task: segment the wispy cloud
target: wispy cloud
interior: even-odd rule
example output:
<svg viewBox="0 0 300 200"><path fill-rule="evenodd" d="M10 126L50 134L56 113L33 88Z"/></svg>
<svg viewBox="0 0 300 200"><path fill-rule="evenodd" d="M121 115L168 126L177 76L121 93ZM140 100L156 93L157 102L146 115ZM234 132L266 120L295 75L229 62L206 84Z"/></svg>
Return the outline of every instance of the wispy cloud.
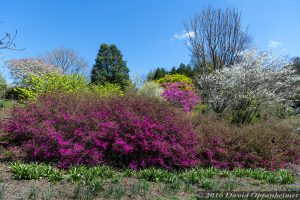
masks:
<svg viewBox="0 0 300 200"><path fill-rule="evenodd" d="M191 37L195 37L195 33L191 31L189 32L188 32L184 30L180 33L175 33L168 39L161 39L160 42L174 42L178 40L185 40Z"/></svg>
<svg viewBox="0 0 300 200"><path fill-rule="evenodd" d="M173 35L173 39L179 39L180 40L185 39L190 37L194 37L195 35L195 33L190 31L190 32L183 31L180 33L174 33Z"/></svg>
<svg viewBox="0 0 300 200"><path fill-rule="evenodd" d="M273 48L277 48L281 46L282 44L282 42L281 42L270 40L268 46L268 47Z"/></svg>

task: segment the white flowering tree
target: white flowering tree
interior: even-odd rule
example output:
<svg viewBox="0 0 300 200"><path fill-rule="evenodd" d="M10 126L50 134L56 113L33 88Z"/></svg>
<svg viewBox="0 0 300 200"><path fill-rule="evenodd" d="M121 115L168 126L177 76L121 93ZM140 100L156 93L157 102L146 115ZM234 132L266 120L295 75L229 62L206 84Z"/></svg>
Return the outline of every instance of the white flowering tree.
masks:
<svg viewBox="0 0 300 200"><path fill-rule="evenodd" d="M148 81L138 89L137 93L140 95L145 96L149 98L162 99L161 95L163 91L163 89L159 84L154 81Z"/></svg>
<svg viewBox="0 0 300 200"><path fill-rule="evenodd" d="M218 113L231 113L238 118L243 118L241 119L233 119L239 123L243 123L251 121L263 107L276 103L287 106L292 106L292 99L300 89L300 85L296 82L300 80L299 75L295 74L290 65L284 61L284 59L265 53L260 53L255 49L242 52L242 60L238 63L226 68L214 72L209 74L204 74L198 78L198 83L206 102L211 109Z"/></svg>
<svg viewBox="0 0 300 200"><path fill-rule="evenodd" d="M10 71L11 76L16 84L20 84L21 83L27 78L31 75L37 75L42 74L40 75L46 74L52 72L59 72L59 70L53 65L47 64L42 61L43 60L37 59L29 58L26 58L22 59L13 59L6 62L7 67Z"/></svg>

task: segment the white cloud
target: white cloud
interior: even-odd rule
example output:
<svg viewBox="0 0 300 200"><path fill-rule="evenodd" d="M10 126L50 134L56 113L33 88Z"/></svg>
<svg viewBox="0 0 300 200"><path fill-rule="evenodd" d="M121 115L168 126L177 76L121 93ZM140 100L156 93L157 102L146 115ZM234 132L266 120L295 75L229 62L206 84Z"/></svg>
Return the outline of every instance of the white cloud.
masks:
<svg viewBox="0 0 300 200"><path fill-rule="evenodd" d="M190 37L194 37L195 35L195 33L191 31L190 32L182 31L183 32L178 34L178 33L173 34L173 38L176 39L180 39L178 40L185 39Z"/></svg>
<svg viewBox="0 0 300 200"><path fill-rule="evenodd" d="M281 46L282 44L282 42L272 41L273 40L269 41L268 47L269 46L271 48L277 48Z"/></svg>

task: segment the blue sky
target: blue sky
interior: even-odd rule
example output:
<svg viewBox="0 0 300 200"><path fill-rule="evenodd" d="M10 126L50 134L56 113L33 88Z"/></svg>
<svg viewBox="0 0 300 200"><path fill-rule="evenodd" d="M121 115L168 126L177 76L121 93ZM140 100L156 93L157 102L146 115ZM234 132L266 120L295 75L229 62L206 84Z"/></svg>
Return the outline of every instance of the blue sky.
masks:
<svg viewBox="0 0 300 200"><path fill-rule="evenodd" d="M40 56L58 47L66 47L74 49L87 59L92 67L101 43L116 44L122 52L130 70L132 76L136 74L143 75L155 68L161 66L168 68L179 65L179 63L190 63L190 54L184 43L184 39L178 38L184 29L183 23L206 6L222 8L231 7L242 9L242 22L244 26L249 26L249 33L254 37L254 45L262 50L270 50L282 54L292 56L300 56L300 26L298 26L300 19L300 0L294 0L1 0L0 25L1 33L18 31L16 42L18 48L27 48L22 51L1 51L0 56L0 71L4 61L12 58L35 57ZM7 69L3 73L7 75Z"/></svg>

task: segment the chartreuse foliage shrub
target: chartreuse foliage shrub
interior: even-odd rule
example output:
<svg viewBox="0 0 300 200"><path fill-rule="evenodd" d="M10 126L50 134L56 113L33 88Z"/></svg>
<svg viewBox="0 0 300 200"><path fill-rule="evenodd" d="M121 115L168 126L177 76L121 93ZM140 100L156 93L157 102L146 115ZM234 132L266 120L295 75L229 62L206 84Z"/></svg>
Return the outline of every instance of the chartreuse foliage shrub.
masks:
<svg viewBox="0 0 300 200"><path fill-rule="evenodd" d="M165 84L165 83L169 83L184 82L188 84L188 85L192 84L192 79L184 75L180 74L169 74L165 76L164 77L157 80L157 84L158 83L162 86L166 85Z"/></svg>
<svg viewBox="0 0 300 200"><path fill-rule="evenodd" d="M287 163L296 163L300 155L300 143L299 136L295 133L291 127L281 124L277 120L262 121L252 124L241 126L230 125L217 116L199 114L194 116L193 122L196 132L198 132L200 140L199 156L202 166L214 166L217 168L221 168L232 169L237 167L240 168L265 168L269 169L284 168Z"/></svg>
<svg viewBox="0 0 300 200"><path fill-rule="evenodd" d="M22 100L20 101L25 100L35 98L37 94L35 92L24 87L13 87L15 88L10 88L10 89L6 91L5 96L8 100L9 99Z"/></svg>
<svg viewBox="0 0 300 200"><path fill-rule="evenodd" d="M64 75L54 72L49 73L37 75L31 75L22 82L23 87L16 87L11 91L11 95L15 97L16 99L21 100L31 99L35 98L39 95L43 94L47 92L58 91L62 91L68 93L79 93L87 89L88 89L88 84L83 76L74 74L70 75Z"/></svg>
<svg viewBox="0 0 300 200"><path fill-rule="evenodd" d="M8 92L6 96L11 96L19 100L35 99L36 97L40 95L48 92L59 91L67 93L73 93L73 94L85 92L92 92L99 95L103 97L121 96L125 93L121 89L121 87L117 84L107 83L103 85L89 85L86 80L82 75L75 74L67 75L53 72L45 74L37 75L31 75L22 82L23 87L16 87L11 90L13 91Z"/></svg>
<svg viewBox="0 0 300 200"><path fill-rule="evenodd" d="M98 85L92 84L90 87L91 91L103 97L121 96L125 95L121 88L121 86L117 84L107 83L103 85Z"/></svg>
<svg viewBox="0 0 300 200"><path fill-rule="evenodd" d="M86 88L87 87L87 83L84 77L80 75L75 74L71 75L63 75L56 73L50 73L40 76L32 76L25 82L30 86L28 87L37 93L37 94L41 94L47 92L51 92L56 90L63 91L67 93L77 93Z"/></svg>
<svg viewBox="0 0 300 200"><path fill-rule="evenodd" d="M75 165L97 165L105 163L116 166L129 167L133 169L149 167L160 167L168 169L192 167L198 164L197 154L198 140L191 123L183 112L172 107L169 103L152 99L133 96L116 97L111 99L101 98L97 95L87 94L70 94L55 92L39 96L36 101L30 102L24 108L14 108L10 119L1 125L6 131L10 146L21 150L24 154L25 159L33 161L54 162L58 167L65 168Z"/></svg>

